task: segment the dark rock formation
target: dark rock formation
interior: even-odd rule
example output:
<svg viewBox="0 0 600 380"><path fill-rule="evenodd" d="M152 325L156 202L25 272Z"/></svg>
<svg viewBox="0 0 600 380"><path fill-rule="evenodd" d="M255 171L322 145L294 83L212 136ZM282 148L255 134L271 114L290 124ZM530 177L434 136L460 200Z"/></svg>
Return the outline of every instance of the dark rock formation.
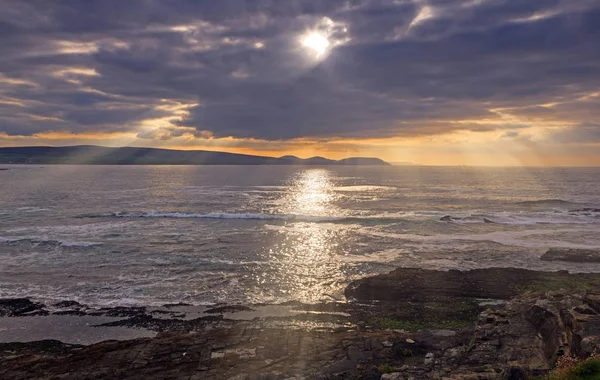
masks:
<svg viewBox="0 0 600 380"><path fill-rule="evenodd" d="M600 208L581 208L583 209L579 209L569 210L569 212L574 213L590 213L588 214L595 213L600 213Z"/></svg>
<svg viewBox="0 0 600 380"><path fill-rule="evenodd" d="M600 274L570 274L566 271L554 272L540 272L514 268L492 268L463 271L454 270L446 271L437 271L412 268L401 268L388 273L351 282L345 291L345 297L362 301L378 300L383 301L416 300L428 300L445 297L508 299L526 290L564 289L573 289L584 288L588 285L600 284Z"/></svg>
<svg viewBox="0 0 600 380"><path fill-rule="evenodd" d="M541 256L541 260L550 261L557 261L580 262L600 262L600 250L580 249L557 248L553 248L548 250L545 254Z"/></svg>
<svg viewBox="0 0 600 380"><path fill-rule="evenodd" d="M66 355L70 353L74 350L82 348L84 346L71 344L66 344L56 340L41 340L43 341L28 342L24 343L20 342L6 343L0 343L0 360L13 358L24 355L37 355L60 356Z"/></svg>
<svg viewBox="0 0 600 380"><path fill-rule="evenodd" d="M72 301L63 301L56 303L51 306L58 308L81 308L86 306L79 303L80 302Z"/></svg>
<svg viewBox="0 0 600 380"><path fill-rule="evenodd" d="M0 345L0 379L133 379L232 379L243 380L304 378L309 379L526 379L545 375L561 355L587 356L600 349L600 275L534 272L520 269L492 268L465 272L454 271L444 272L415 269L399 269L389 274L353 282L347 289L347 295L366 301L380 300L388 302L350 303L330 303L315 305L293 304L295 308L308 311L292 318L310 324L323 320L342 324L345 328L297 328L297 324L273 325L273 318L244 321L227 320L221 315L211 315L191 320L154 318L147 310L131 308L133 316L104 325L146 327L161 332L156 337L123 341L107 341L84 347L49 341ZM500 302L485 301L488 305L479 305L480 298L504 299ZM27 310L29 303L19 299L17 303ZM113 312L128 315L123 308ZM78 308L74 303L63 307Z"/></svg>
<svg viewBox="0 0 600 380"><path fill-rule="evenodd" d="M44 310L44 305L37 303L35 303L28 299L24 298L17 299L0 299L0 317L16 317L20 316L33 315L48 315L48 311Z"/></svg>
<svg viewBox="0 0 600 380"><path fill-rule="evenodd" d="M205 313L212 313L210 314L219 313L230 313L244 311L253 311L255 310L251 308L246 306L240 305L229 305L227 306L218 307L206 310L205 309Z"/></svg>
<svg viewBox="0 0 600 380"><path fill-rule="evenodd" d="M370 328L340 332L277 328L261 328L244 323L227 328L213 328L197 332L161 333L156 338L104 342L85 347L66 345L53 341L0 345L0 376L3 380L64 378L75 379L117 378L122 379L284 379L296 376L308 379L383 379L381 371L392 372L385 379L524 379L546 374L560 355L588 355L598 348L600 337L600 316L596 310L600 304L600 294L585 292L549 292L521 295L503 304L492 306L481 312L472 327L456 330L389 331Z"/></svg>

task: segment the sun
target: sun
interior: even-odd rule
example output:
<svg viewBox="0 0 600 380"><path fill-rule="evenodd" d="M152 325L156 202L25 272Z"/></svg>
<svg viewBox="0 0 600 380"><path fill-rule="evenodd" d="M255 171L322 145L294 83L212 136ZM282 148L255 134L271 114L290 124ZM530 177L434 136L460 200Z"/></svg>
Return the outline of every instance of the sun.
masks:
<svg viewBox="0 0 600 380"><path fill-rule="evenodd" d="M312 33L305 37L302 41L302 45L308 48L313 50L318 56L323 55L327 50L330 44L326 37L318 33Z"/></svg>

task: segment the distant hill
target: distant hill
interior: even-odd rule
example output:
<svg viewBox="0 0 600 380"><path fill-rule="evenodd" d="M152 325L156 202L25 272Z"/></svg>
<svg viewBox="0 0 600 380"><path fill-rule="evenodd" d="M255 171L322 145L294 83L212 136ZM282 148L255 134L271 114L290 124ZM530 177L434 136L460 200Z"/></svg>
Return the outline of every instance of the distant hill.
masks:
<svg viewBox="0 0 600 380"><path fill-rule="evenodd" d="M420 164L418 164L411 162L392 162L389 164L397 166L420 166Z"/></svg>
<svg viewBox="0 0 600 380"><path fill-rule="evenodd" d="M337 161L319 157L304 159L293 156L285 156L280 158L198 150L187 151L149 148L140 148L130 147L112 148L96 146L66 146L64 147L12 147L0 148L0 164L87 164L110 165L390 165L384 161L376 158L349 158Z"/></svg>

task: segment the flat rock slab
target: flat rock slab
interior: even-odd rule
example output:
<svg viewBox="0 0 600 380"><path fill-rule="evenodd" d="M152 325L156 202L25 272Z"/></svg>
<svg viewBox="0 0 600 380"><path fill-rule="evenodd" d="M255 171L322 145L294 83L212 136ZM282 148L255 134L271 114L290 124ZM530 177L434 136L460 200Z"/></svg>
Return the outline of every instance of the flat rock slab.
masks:
<svg viewBox="0 0 600 380"><path fill-rule="evenodd" d="M589 263L596 262L600 262L600 250L580 249L571 249L557 248L553 248L548 250L545 254L541 256L541 260L550 261L584 262L582 263L589 262Z"/></svg>
<svg viewBox="0 0 600 380"><path fill-rule="evenodd" d="M462 271L455 270L445 271L428 270L413 268L399 268L389 273L354 281L345 289L346 298L362 301L391 301L410 300L418 302L442 298L470 298L493 299L509 299L528 290L536 291L541 290L557 290L561 289L572 290L583 289L600 285L600 274L571 274L565 271L553 272L543 272L512 268L491 268Z"/></svg>

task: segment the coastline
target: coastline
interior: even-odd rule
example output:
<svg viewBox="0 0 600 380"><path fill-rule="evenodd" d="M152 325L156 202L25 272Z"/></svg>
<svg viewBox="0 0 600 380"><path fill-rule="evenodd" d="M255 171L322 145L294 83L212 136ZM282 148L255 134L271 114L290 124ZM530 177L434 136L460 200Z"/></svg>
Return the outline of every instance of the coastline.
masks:
<svg viewBox="0 0 600 380"><path fill-rule="evenodd" d="M459 272L401 268L389 273L352 282L345 290L348 301L313 304L290 303L277 305L219 305L215 307L200 307L181 304L155 308L135 307L91 308L72 301L46 306L26 299L0 301L0 349L0 378L5 379L33 379L67 375L71 379L105 378L144 379L186 378L209 379L351 378L394 379L524 378L543 375L551 369L560 355L584 357L595 352L600 340L600 274L571 274L564 272L536 272L520 269L496 268ZM21 342L6 342L8 322L20 322ZM72 332L39 334L44 325L55 325L58 317ZM89 337L76 341L77 334Z"/></svg>

